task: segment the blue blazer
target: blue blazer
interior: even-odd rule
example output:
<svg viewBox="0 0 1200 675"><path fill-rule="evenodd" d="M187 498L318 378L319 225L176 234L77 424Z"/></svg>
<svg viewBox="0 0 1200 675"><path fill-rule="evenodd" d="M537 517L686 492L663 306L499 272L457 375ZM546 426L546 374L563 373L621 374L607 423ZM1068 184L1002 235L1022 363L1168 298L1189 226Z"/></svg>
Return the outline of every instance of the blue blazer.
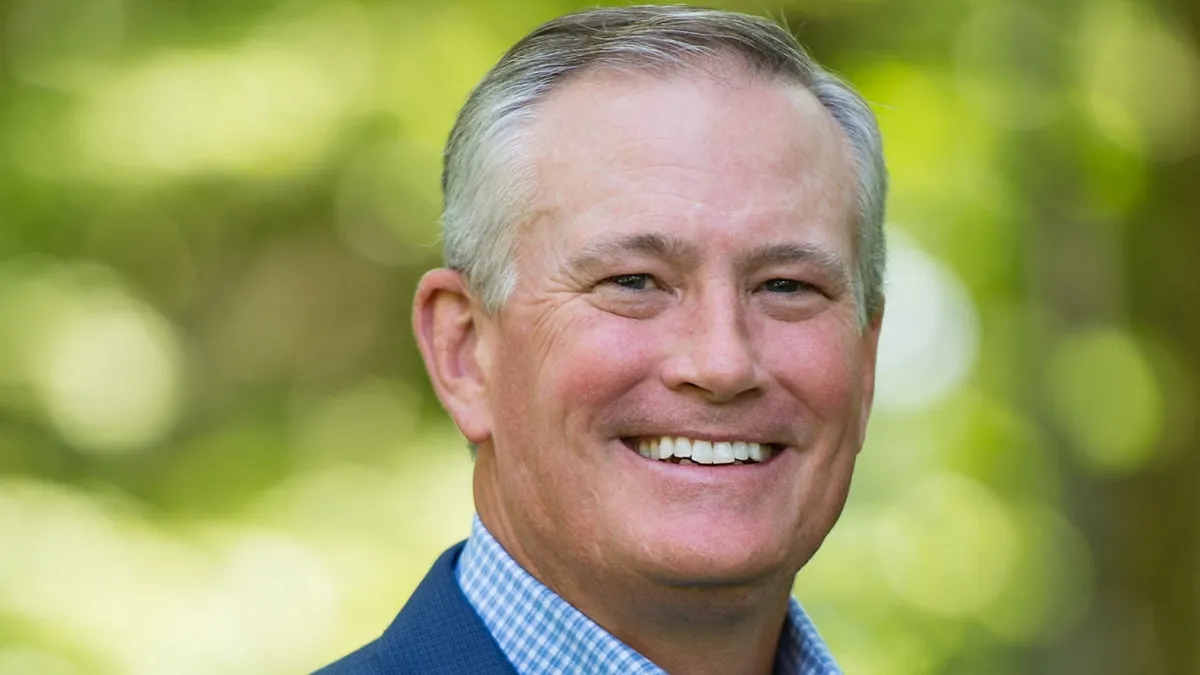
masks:
<svg viewBox="0 0 1200 675"><path fill-rule="evenodd" d="M516 675L515 670L506 658L482 621L461 591L453 571L464 544L459 543L442 554L393 622L379 638L340 660L318 671L313 675Z"/></svg>

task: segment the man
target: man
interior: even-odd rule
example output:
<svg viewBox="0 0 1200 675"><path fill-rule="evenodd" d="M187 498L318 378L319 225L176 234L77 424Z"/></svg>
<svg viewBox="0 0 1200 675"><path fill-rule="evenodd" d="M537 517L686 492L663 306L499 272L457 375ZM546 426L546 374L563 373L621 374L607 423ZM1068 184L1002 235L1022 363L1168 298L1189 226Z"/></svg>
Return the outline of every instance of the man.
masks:
<svg viewBox="0 0 1200 675"><path fill-rule="evenodd" d="M840 672L800 605L789 597L795 575L817 549L841 512L867 425L882 311L884 170L875 118L857 94L812 63L787 32L765 19L673 5L589 10L551 21L516 44L474 90L458 119L446 148L444 238L447 267L426 273L417 289L414 324L422 355L440 400L477 453L473 483L478 516L469 540L444 554L383 637L321 672L332 675L400 673L627 673L823 675Z"/></svg>

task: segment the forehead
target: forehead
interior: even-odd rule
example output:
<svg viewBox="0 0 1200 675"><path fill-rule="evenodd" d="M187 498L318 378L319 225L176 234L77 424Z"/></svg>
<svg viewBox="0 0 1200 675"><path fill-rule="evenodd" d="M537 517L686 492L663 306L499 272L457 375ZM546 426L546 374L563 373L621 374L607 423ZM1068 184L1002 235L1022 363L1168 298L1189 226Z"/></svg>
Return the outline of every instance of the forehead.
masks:
<svg viewBox="0 0 1200 675"><path fill-rule="evenodd" d="M612 229L665 227L684 232L690 227L706 227L705 234L711 238L714 223L733 236L748 225L761 235L786 237L800 233L823 236L839 248L853 249L854 176L843 131L815 97L803 87L748 75L736 78L689 74L669 77L625 71L590 72L566 84L546 100L530 130L529 142L534 161L538 221L554 223L555 235L580 242Z"/></svg>

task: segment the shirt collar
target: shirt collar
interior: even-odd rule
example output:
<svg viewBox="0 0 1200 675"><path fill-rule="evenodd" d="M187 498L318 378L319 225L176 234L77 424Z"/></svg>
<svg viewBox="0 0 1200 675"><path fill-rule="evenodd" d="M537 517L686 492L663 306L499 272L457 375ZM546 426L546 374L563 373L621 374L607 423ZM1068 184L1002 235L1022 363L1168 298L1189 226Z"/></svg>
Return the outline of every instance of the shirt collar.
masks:
<svg viewBox="0 0 1200 675"><path fill-rule="evenodd" d="M456 577L465 595L519 675L537 675L560 672L584 672L599 675L665 675L665 671L606 631L524 570L491 535L475 515L471 534L458 562ZM815 627L798 602L792 598L776 658L775 675L842 675Z"/></svg>

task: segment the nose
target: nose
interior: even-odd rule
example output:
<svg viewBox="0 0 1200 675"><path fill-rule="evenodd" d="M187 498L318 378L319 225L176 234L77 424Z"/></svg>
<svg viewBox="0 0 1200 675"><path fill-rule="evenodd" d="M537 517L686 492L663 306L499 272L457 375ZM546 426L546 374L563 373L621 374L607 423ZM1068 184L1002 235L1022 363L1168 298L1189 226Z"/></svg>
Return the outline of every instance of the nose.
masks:
<svg viewBox="0 0 1200 675"><path fill-rule="evenodd" d="M685 318L676 325L677 339L665 342L669 355L664 364L662 373L664 384L674 390L694 390L713 403L728 402L763 391L768 378L750 334L741 302L732 292L693 307L681 307L679 311L686 312Z"/></svg>

